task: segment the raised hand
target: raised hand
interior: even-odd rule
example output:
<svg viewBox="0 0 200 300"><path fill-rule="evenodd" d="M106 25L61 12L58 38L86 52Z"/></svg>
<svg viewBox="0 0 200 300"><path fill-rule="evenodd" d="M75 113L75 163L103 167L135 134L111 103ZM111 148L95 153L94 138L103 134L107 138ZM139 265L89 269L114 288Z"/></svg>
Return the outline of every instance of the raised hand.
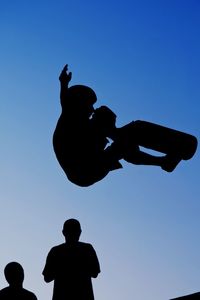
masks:
<svg viewBox="0 0 200 300"><path fill-rule="evenodd" d="M64 83L68 84L70 81L72 77L72 73L70 71L68 74L67 70L68 72L68 64L66 64L60 74L59 79L62 83Z"/></svg>

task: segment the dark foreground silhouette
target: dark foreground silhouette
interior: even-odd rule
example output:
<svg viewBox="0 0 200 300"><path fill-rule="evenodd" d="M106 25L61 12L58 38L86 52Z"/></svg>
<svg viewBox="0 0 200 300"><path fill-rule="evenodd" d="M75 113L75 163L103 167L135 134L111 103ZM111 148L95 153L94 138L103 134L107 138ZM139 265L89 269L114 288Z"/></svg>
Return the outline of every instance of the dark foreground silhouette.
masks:
<svg viewBox="0 0 200 300"><path fill-rule="evenodd" d="M23 268L22 267L19 263L15 262L9 262L11 263L7 264L4 270L5 277L9 285L8 287L3 288L0 292L0 300L15 300L13 299L20 300L37 300L36 296L31 292L23 288L24 272Z"/></svg>
<svg viewBox="0 0 200 300"><path fill-rule="evenodd" d="M180 299L185 300L191 300L189 299L194 300L200 300L200 292L195 293L191 294L176 298L170 299L173 300L182 300Z"/></svg>
<svg viewBox="0 0 200 300"><path fill-rule="evenodd" d="M95 92L89 87L82 85L76 85L68 87L72 74L67 72L67 64L63 69L59 78L61 86L60 96L62 111L53 136L53 144L55 153L58 161L69 180L75 184L81 186L89 186L104 178L110 171L122 168L122 164L118 161L122 159L130 163L138 165L149 165L158 166L168 172L172 172L181 160L189 160L194 154L197 147L197 140L194 136L185 133L148 122L136 120L120 128L116 128L116 115L106 106L102 106L96 109L93 106L97 100ZM166 154L162 156L154 156L140 150L139 146L151 149ZM108 145L110 138L112 143Z"/></svg>
<svg viewBox="0 0 200 300"><path fill-rule="evenodd" d="M48 254L43 272L44 280L48 282L54 281L53 300L63 300L72 299L77 300L81 299L86 300L94 300L94 298L91 277L96 278L100 272L100 268L97 256L95 251L91 244L79 242L79 238L81 233L81 227L79 222L75 219L69 219L64 224L62 231L65 238L65 243L52 248Z"/></svg>

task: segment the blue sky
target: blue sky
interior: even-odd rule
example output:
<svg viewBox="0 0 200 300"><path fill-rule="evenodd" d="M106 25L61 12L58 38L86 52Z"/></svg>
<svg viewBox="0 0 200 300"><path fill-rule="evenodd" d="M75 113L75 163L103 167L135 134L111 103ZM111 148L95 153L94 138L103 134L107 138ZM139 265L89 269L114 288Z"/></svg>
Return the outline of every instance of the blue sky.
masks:
<svg viewBox="0 0 200 300"><path fill-rule="evenodd" d="M6 285L3 275L4 266L10 261L19 261L25 269L25 287L33 291L39 299L51 299L52 285L44 283L41 274L47 253L52 246L63 242L61 231L64 220L71 217L78 218L83 226L82 240L93 244L99 257L102 272L93 282L96 300L119 300L123 299L154 300L169 299L200 290L200 253L199 230L200 226L199 211L200 207L199 172L200 155L199 150L191 160L182 162L173 173L169 174L156 167L134 166L123 162L124 169L109 174L104 180L88 188L81 188L69 182L57 162L52 147L52 135L60 112L58 75L64 64L68 63L73 75L72 84L85 84L91 86L96 92L98 99L97 106L106 104L117 113L117 126L139 119L150 121L193 134L200 138L199 120L200 40L200 6L199 1L172 0L168 1L75 1L11 1L1 1L0 18L1 52L0 89L0 124L1 152L0 159L1 199L0 222L1 244L0 267L0 289Z"/></svg>

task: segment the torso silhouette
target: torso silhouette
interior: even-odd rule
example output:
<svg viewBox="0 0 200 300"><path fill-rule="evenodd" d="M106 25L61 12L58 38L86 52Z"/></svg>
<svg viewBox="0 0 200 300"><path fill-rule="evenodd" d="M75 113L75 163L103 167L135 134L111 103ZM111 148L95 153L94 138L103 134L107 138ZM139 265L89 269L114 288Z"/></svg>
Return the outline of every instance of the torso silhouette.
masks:
<svg viewBox="0 0 200 300"><path fill-rule="evenodd" d="M72 246L68 245L65 243L52 248L48 254L46 264L43 273L44 277L51 278L54 282L53 300L94 300L91 277L96 277L100 271L99 263L94 249L91 244L80 242L78 242Z"/></svg>
<svg viewBox="0 0 200 300"><path fill-rule="evenodd" d="M95 93L88 87L79 85L70 87L67 91L64 98L61 102L62 108L62 112L55 129L53 137L53 144L55 153L58 160L69 180L81 186L87 186L92 184L106 176L111 169L115 168L119 159L109 156L108 151L104 151L108 141L105 134L91 116L93 110L93 103L95 101ZM92 102L88 105L88 99Z"/></svg>
<svg viewBox="0 0 200 300"><path fill-rule="evenodd" d="M9 287L4 288L1 290L0 291L0 300L37 300L36 296L31 292L23 288L16 288L8 286Z"/></svg>

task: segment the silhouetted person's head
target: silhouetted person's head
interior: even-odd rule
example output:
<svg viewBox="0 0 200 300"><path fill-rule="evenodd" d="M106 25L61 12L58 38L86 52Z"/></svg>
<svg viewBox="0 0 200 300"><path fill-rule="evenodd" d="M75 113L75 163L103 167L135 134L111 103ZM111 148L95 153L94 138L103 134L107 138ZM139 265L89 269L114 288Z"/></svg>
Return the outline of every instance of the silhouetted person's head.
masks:
<svg viewBox="0 0 200 300"><path fill-rule="evenodd" d="M65 235L66 242L71 243L69 244L73 244L77 242L78 242L81 232L81 227L79 221L75 219L69 219L67 220L66 220L63 226L63 230L62 230L64 237Z"/></svg>
<svg viewBox="0 0 200 300"><path fill-rule="evenodd" d="M22 287L24 278L24 271L22 267L19 263L15 262L11 262L7 264L4 270L5 277L10 286L15 287Z"/></svg>
<svg viewBox="0 0 200 300"><path fill-rule="evenodd" d="M93 106L96 101L97 101L97 97L95 93L90 87L82 85L76 85L69 87L67 91L68 105L70 105L71 109L74 109L75 112L85 114L86 116L90 116L93 112L94 110Z"/></svg>

